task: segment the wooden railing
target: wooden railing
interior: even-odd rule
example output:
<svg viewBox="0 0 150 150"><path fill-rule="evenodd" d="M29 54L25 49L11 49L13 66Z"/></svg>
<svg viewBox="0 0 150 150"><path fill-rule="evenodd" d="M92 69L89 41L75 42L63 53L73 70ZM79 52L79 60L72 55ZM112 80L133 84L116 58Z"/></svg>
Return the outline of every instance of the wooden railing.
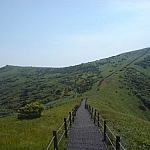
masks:
<svg viewBox="0 0 150 150"><path fill-rule="evenodd" d="M53 150L58 150L59 148L60 142L61 142L63 138L67 138L68 136L68 132L69 128L73 125L71 124L74 123L74 119L76 115L76 111L78 110L79 106L80 105L76 105L69 114L67 118L64 118L64 120L62 124L58 130L52 131L53 138L52 136L52 138L48 144L48 147L47 145L46 150L55 149Z"/></svg>
<svg viewBox="0 0 150 150"><path fill-rule="evenodd" d="M99 112L96 112L98 111L89 105L87 104L86 103L85 107L89 112L91 116L91 120L92 118L95 125L96 124L102 133L103 135L104 142L108 145L109 145L110 148L116 150L126 150L124 146L122 144L120 138L120 136L115 136L115 135L108 125L107 124L107 120L106 120L101 117Z"/></svg>
<svg viewBox="0 0 150 150"><path fill-rule="evenodd" d="M91 118L92 119L93 119L94 124L98 126L103 135L103 139L105 143L106 143L108 147L109 145L109 149L120 150L128 150L122 145L121 141L120 136L116 136L107 124L107 120L106 120L101 117L99 112L96 112L98 111L89 105L87 104L86 103L85 108L89 111ZM59 146L63 138L68 138L68 132L74 122L76 114L77 109L78 111L79 105L76 105L69 114L67 118L64 118L64 120L62 124L58 130L52 131L52 138L48 144L48 147L47 145L46 150L55 149L53 150L58 150L59 148Z"/></svg>

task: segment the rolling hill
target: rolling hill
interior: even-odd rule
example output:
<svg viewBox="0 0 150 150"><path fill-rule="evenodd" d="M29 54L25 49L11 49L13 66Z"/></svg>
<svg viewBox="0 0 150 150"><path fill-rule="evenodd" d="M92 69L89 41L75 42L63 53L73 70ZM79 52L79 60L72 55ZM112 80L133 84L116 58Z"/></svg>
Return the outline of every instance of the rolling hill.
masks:
<svg viewBox="0 0 150 150"><path fill-rule="evenodd" d="M87 102L94 107L100 112L102 117L108 119L109 125L115 133L121 135L123 141L126 148L132 150L138 149L142 150L146 150L150 149L150 48L143 48L145 49L138 50L99 60L93 62L85 63L79 65L62 68L48 68L28 67L12 66L8 65L0 69L0 115L2 116L11 114L16 112L16 110L28 103L38 101L44 104L48 108L56 107L52 104L63 103L71 100L85 98L85 96L88 100Z"/></svg>

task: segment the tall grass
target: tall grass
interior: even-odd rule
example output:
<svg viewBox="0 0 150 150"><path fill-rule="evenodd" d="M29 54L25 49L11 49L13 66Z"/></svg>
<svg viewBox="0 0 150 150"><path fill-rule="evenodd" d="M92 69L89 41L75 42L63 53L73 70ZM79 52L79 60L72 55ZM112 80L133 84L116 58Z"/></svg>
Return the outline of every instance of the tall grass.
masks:
<svg viewBox="0 0 150 150"><path fill-rule="evenodd" d="M3 118L0 119L0 149L5 150L32 150L36 149L37 150L46 149L47 146L49 142L52 137L52 130L56 130L60 127L63 122L63 118L68 116L68 112L72 110L73 107L77 104L79 104L79 100L73 100L61 106L52 109L46 110L44 112L42 117L37 119L29 120L17 120L17 116L16 115L14 116ZM61 149L63 149L65 145L64 142L66 141L63 141Z"/></svg>
<svg viewBox="0 0 150 150"><path fill-rule="evenodd" d="M115 134L121 136L121 140L123 144L127 149L132 150L149 150L150 148L150 122L147 120L150 118L147 118L148 112L144 112L137 107L140 105L140 101L133 95L128 95L128 91L126 85L121 85L121 83L117 80L119 79L117 74L114 74L114 75L104 81L101 86L99 91L92 97L87 101L91 106L95 108L99 111L101 116L105 119L107 119L108 125L112 130ZM120 90L119 86L123 86L123 90L122 87Z"/></svg>

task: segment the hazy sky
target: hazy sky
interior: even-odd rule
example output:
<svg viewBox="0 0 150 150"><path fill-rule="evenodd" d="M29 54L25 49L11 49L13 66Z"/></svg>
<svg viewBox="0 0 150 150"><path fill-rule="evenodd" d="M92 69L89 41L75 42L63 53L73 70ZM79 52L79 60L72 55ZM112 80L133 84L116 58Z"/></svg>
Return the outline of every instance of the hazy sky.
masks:
<svg viewBox="0 0 150 150"><path fill-rule="evenodd" d="M57 67L68 66L96 60L114 55L133 50L139 49L150 46L150 0L0 0L0 67L7 65L32 66L42 66Z"/></svg>

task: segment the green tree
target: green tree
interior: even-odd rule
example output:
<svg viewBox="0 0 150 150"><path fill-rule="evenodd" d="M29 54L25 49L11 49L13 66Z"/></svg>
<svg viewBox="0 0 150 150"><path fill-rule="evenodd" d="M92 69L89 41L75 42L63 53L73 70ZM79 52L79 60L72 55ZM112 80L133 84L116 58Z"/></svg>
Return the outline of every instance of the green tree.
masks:
<svg viewBox="0 0 150 150"><path fill-rule="evenodd" d="M32 102L34 103L27 104L26 106L22 107L18 110L18 119L29 119L40 118L41 116L41 114L44 109L44 105L37 102Z"/></svg>

